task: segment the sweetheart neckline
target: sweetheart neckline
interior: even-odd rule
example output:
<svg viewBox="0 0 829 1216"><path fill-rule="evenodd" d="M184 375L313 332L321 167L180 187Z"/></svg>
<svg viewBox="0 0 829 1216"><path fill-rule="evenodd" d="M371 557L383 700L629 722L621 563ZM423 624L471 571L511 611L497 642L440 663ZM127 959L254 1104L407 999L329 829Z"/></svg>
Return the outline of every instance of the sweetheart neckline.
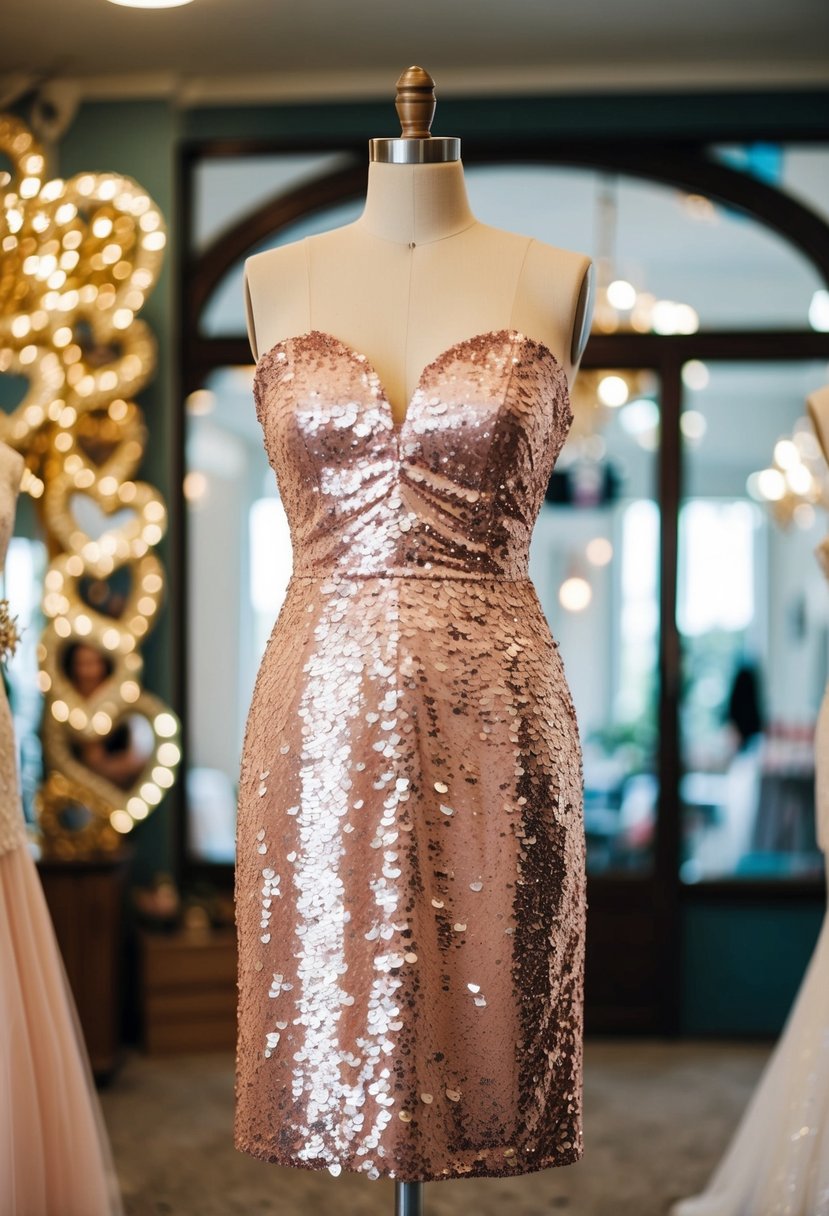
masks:
<svg viewBox="0 0 829 1216"><path fill-rule="evenodd" d="M304 332L281 339L268 348L257 360L254 372L254 383L256 383L260 370L268 358L280 349L316 335L332 342L352 357L358 358L364 363L366 370L374 379L379 392L379 397L386 409L388 420L398 451L412 412L412 406L429 375L443 359L461 349L481 340L507 337L514 346L518 340L524 342L550 360L557 374L562 380L569 409L572 414L568 383L563 365L551 348L542 341L511 327L503 327L487 330L462 338L439 353L422 368L408 401L403 419L399 424L394 419L392 407L387 391L371 359L365 354L343 339L327 331L315 327Z"/></svg>

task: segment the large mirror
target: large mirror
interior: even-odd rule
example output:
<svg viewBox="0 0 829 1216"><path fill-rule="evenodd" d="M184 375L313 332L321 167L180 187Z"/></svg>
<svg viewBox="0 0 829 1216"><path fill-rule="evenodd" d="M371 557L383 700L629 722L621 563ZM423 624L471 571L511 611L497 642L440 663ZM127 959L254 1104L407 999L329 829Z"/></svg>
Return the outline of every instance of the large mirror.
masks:
<svg viewBox="0 0 829 1216"><path fill-rule="evenodd" d="M817 608L821 578L809 553L824 522L813 506L784 527L751 486L779 443L799 425L806 394L827 377L822 360L764 359L764 334L803 329L822 290L819 271L784 232L707 194L661 180L658 162L635 178L616 168L521 163L511 163L469 155L465 170L472 209L481 220L569 248L594 250L600 286L591 339L574 390L576 420L557 464L533 539L530 570L552 633L559 640L576 706L583 746L594 982L588 994L594 1025L665 1026L671 1017L665 971L675 966L654 909L679 905L683 891L712 882L756 882L817 881L820 853L804 826L813 810L809 767L796 767L826 673L825 618ZM362 210L364 164L359 154L323 148L316 152L191 158L191 286L184 306L194 337L185 377L186 677L188 716L185 865L203 877L230 874L234 856L236 782L246 715L261 654L280 609L292 563L290 536L252 403L253 366L246 338L242 277L245 255L349 222ZM762 735L743 748L734 707L752 673L767 681ZM743 197L743 178L756 170L745 148L710 148L711 164L722 166L723 187ZM785 163L787 190L808 192L814 166L794 153ZM813 674L797 685L786 674L793 645ZM637 963L619 963L628 933Z"/></svg>
<svg viewBox="0 0 829 1216"><path fill-rule="evenodd" d="M658 374L631 370L625 399L596 403L605 376L599 368L582 371L577 386L581 414L563 454L533 542L533 574L551 624L573 669L569 675L584 726L588 771L588 825L593 871L647 867L655 830L660 512L657 492L660 424ZM193 858L228 863L233 859L236 769L253 680L291 569L290 539L252 404L252 363L213 366L187 398L185 499L188 518L188 704L189 708L188 849ZM685 303L696 329L802 324L807 304L819 286L817 272L779 237L702 197L620 176L547 167L473 164L466 170L472 207L480 219L571 248L590 248L599 229L604 276L631 282L638 291L638 304L614 323L609 303L600 300L594 332L625 325L632 334L655 328L667 335L682 330L668 317L668 302ZM267 203L276 215L302 211L302 191L343 171L344 156L322 151L316 154L206 160L195 165L192 239L195 252L207 256L240 221L239 198L250 215ZM220 275L199 316L201 336L222 341L245 334L241 256ZM693 425L707 426L691 371L683 429L693 468L727 460L714 446L721 431L737 444L744 420L732 396L717 431L694 436ZM360 197L321 207L314 204L318 189L309 196L308 210L251 247L246 254L351 221L361 210ZM810 379L796 372L782 398L783 366L777 394L765 393L769 418L732 476L745 496L745 476L790 420L783 401L796 401ZM734 274L722 282L714 269L726 250L760 278L779 284L773 296ZM218 544L232 566L217 580L214 557ZM744 368L743 399L762 372ZM662 300L655 322L642 321L647 307ZM598 639L602 663L586 662ZM705 599L710 591L710 571L697 591ZM770 572L765 594L780 585ZM586 600L577 599L587 573ZM211 664L198 660L210 647Z"/></svg>

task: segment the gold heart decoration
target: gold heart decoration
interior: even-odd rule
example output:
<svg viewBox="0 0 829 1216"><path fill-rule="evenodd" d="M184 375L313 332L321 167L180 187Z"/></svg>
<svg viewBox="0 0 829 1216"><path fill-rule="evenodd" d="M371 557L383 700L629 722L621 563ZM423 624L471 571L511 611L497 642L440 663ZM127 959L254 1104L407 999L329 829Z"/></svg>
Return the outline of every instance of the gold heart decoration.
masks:
<svg viewBox="0 0 829 1216"><path fill-rule="evenodd" d="M118 851L125 834L152 811L172 784L180 756L177 718L157 699L142 690L141 646L156 619L163 586L163 569L151 552L164 535L167 520L163 499L151 486L135 480L147 438L141 411L131 398L144 386L157 360L156 342L148 326L136 318L158 278L167 242L161 213L141 186L129 177L110 173L80 173L67 180L46 180L46 158L28 128L16 117L0 114L0 149L12 163L12 173L0 175L0 373L26 378L29 388L15 409L0 415L0 438L26 456L22 489L38 499L50 558L42 600L48 623L39 648L41 686L45 694L43 742L47 773L38 801L45 854L71 857ZM133 744L143 734L146 756L129 758Z"/></svg>
<svg viewBox="0 0 829 1216"><path fill-rule="evenodd" d="M105 409L98 409L80 415L75 426L62 437L61 454L64 468L79 483L78 472L83 469L85 478L99 481L104 487L125 481L134 475L142 458L147 435L142 413L134 402L117 398Z"/></svg>
<svg viewBox="0 0 829 1216"><path fill-rule="evenodd" d="M62 396L65 389L65 371L58 354L46 346L34 345L21 352L9 347L0 347L0 374L12 374L25 376L29 382L28 390L16 408L8 413L0 410L0 440L20 451L25 451L35 434L46 425L56 422L67 403Z"/></svg>
<svg viewBox="0 0 829 1216"><path fill-rule="evenodd" d="M69 572L80 560L65 555L56 561L48 574L43 603L44 614L52 619L43 636L44 655L40 684L50 697L53 715L68 723L74 732L84 738L102 737L111 729L112 723L134 704L140 695L143 664L136 644L149 632L160 605L163 583L163 568L154 556L148 554L132 568L132 586L120 612L115 616L94 610L82 597L79 588L80 576ZM77 646L83 646L98 654L104 673L99 683L85 694L73 681L70 666Z"/></svg>
<svg viewBox="0 0 829 1216"><path fill-rule="evenodd" d="M145 692L114 725L96 748L79 739L80 757L72 745L73 739L64 724L51 715L44 719L44 745L52 766L69 780L75 789L89 793L88 805L95 804L97 808L107 807L109 824L117 832L127 834L136 823L145 819L173 785L181 756L178 720L159 699ZM114 747L107 753L110 757L118 755L126 773L128 760L135 763L136 773L129 776L129 784L125 789L108 776L90 766L116 735L124 736L126 731L127 745ZM85 762L81 757L89 752L89 759Z"/></svg>
<svg viewBox="0 0 829 1216"><path fill-rule="evenodd" d="M100 794L57 770L52 770L36 795L36 807L43 838L44 852L51 857L68 860L78 856L111 855L118 853L123 847L123 834L115 830L110 823L111 806Z"/></svg>
<svg viewBox="0 0 829 1216"><path fill-rule="evenodd" d="M148 484L139 482L124 482L111 492L106 492L98 482L80 491L68 476L62 475L49 485L44 498L44 510L49 527L65 552L78 555L82 559L86 572L104 578L124 562L144 557L150 548L159 542L166 528L167 516L162 497ZM117 527L109 527L96 536L91 536L78 522L72 508L74 499L97 505L105 514L121 521Z"/></svg>

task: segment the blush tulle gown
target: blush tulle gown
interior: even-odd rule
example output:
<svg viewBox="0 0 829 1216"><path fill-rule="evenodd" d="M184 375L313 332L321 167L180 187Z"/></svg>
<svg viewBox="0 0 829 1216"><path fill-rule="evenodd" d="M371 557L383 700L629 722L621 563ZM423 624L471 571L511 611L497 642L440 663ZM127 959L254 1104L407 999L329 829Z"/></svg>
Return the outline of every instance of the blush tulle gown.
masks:
<svg viewBox="0 0 829 1216"><path fill-rule="evenodd" d="M122 1208L106 1135L76 1013L38 875L26 841L18 789L12 720L3 686L0 681L0 1216L121 1216ZM13 522L23 462L17 453L0 443L0 569L4 560Z"/></svg>

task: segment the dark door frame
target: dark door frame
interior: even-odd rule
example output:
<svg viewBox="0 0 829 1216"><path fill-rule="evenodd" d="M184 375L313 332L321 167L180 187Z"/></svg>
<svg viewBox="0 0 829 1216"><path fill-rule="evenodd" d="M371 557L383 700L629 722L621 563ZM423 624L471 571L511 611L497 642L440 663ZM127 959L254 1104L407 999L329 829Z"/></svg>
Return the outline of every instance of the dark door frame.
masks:
<svg viewBox="0 0 829 1216"><path fill-rule="evenodd" d="M674 1034L679 1030L681 913L683 902L713 896L738 901L823 899L822 882L739 880L683 886L679 881L680 819L678 796L681 762L678 724L682 653L676 618L679 511L682 499L681 366L687 359L765 361L829 358L829 334L777 329L772 331L711 331L686 335L624 334L591 336L581 365L585 368L653 368L660 381L661 441L658 454L657 501L660 511L660 582L658 818L653 869L649 876L592 876L588 895L595 932L588 935L587 991L588 1029ZM364 195L367 169L363 141L304 138L278 141L211 141L184 144L180 159L180 230L179 283L181 359L178 401L182 403L214 367L252 362L245 337L202 337L199 328L202 311L225 272L262 241L301 216ZM782 237L810 260L829 288L829 224L803 204L750 175L718 161L706 152L706 141L585 140L578 143L552 139L464 139L466 164L541 164L580 167L634 177L699 193L741 210ZM294 152L298 150L350 153L350 161L327 176L264 204L194 258L190 257L193 170L199 159ZM176 699L184 726L184 772L187 764L186 579L186 510L180 497L172 539L176 556L171 572L177 648ZM230 882L233 868L195 862L187 856L187 815L181 810L176 821L179 868L188 878ZM184 475L184 408L177 410L177 483L180 496Z"/></svg>

